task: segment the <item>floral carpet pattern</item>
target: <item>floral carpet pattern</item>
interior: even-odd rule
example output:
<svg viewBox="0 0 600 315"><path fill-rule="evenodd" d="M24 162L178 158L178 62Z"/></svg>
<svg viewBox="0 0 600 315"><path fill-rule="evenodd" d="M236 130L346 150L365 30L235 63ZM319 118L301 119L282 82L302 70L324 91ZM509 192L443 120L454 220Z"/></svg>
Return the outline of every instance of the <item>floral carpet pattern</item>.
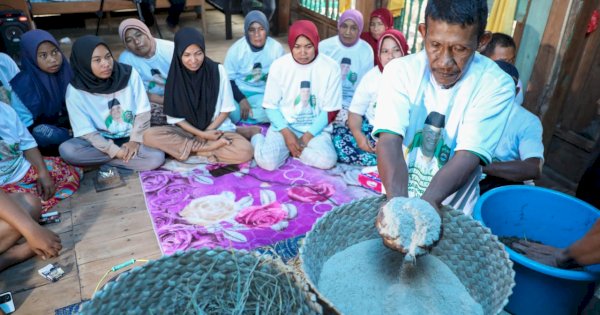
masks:
<svg viewBox="0 0 600 315"><path fill-rule="evenodd" d="M317 219L338 205L343 204L372 195L369 191L355 187L348 183L348 171L323 171L306 166L291 158L286 164L276 171L267 171L257 167L251 167L247 164L241 165L239 171L218 177L213 177L208 171L216 166L202 164L185 167L171 166L158 170L141 172L140 177L147 205L162 252L166 255L182 250L205 247L220 247L250 250L300 236L309 231Z"/></svg>

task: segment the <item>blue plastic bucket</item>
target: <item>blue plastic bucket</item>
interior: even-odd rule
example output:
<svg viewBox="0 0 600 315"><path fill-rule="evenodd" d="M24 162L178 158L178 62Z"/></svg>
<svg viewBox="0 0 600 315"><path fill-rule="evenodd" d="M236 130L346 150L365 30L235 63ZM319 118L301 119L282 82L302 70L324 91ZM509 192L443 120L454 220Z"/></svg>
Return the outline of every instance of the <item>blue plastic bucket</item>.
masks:
<svg viewBox="0 0 600 315"><path fill-rule="evenodd" d="M481 196L476 205L473 214L474 218L490 228L493 234L501 236L525 238L541 242L545 244L561 248L567 247L585 234L600 216L600 212L589 204L563 193L539 187L518 185L519 186L507 186L494 189ZM577 314L580 305L584 306L593 294L595 283L600 281L600 265L589 266L583 271L565 270L544 265L528 258L506 247L511 259L514 263L516 285L505 309L514 314Z"/></svg>

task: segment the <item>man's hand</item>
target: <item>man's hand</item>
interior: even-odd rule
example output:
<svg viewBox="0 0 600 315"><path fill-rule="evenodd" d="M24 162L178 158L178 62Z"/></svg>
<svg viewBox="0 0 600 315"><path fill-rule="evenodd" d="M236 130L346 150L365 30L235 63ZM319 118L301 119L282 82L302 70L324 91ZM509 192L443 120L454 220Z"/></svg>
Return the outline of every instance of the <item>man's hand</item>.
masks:
<svg viewBox="0 0 600 315"><path fill-rule="evenodd" d="M246 120L251 116L253 116L253 113L249 103L247 99L245 98L239 102L240 108L241 118L242 120Z"/></svg>
<svg viewBox="0 0 600 315"><path fill-rule="evenodd" d="M301 155L303 148L300 144L298 139L293 132L286 128L282 130L281 131L281 132L284 138L284 140L289 151L292 156L297 158Z"/></svg>
<svg viewBox="0 0 600 315"><path fill-rule="evenodd" d="M126 162L127 162L137 154L139 150L140 144L134 141L130 141L125 143L121 146L122 150L124 147L125 151L124 156L120 159L122 159Z"/></svg>
<svg viewBox="0 0 600 315"><path fill-rule="evenodd" d="M38 179L36 184L37 186L37 190L43 201L45 201L53 197L56 189L54 182L48 171L45 169L43 170L38 170L39 174Z"/></svg>
<svg viewBox="0 0 600 315"><path fill-rule="evenodd" d="M58 235L51 231L45 228L38 225L32 225L32 228L28 229L24 235L28 245L34 252L44 260L54 257L58 256L60 251L62 248L61 241Z"/></svg>
<svg viewBox="0 0 600 315"><path fill-rule="evenodd" d="M359 147L361 149L366 152L373 153L375 153L375 147L373 146L371 146L370 142L367 137L363 134L361 133L356 139L357 144Z"/></svg>

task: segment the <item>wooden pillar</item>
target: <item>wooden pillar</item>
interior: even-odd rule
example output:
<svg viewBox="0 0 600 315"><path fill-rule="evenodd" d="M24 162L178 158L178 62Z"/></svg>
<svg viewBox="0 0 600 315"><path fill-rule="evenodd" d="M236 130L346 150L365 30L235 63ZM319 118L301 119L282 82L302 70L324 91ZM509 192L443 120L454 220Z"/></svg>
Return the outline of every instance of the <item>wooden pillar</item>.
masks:
<svg viewBox="0 0 600 315"><path fill-rule="evenodd" d="M369 0L356 0L355 7L355 9L361 12L363 16L364 23L363 30L368 30L370 21L369 20L370 15L375 8L375 1Z"/></svg>
<svg viewBox="0 0 600 315"><path fill-rule="evenodd" d="M289 28L290 21L291 7L291 1L293 0L279 0L277 6L278 4L278 32L281 33L287 33Z"/></svg>
<svg viewBox="0 0 600 315"><path fill-rule="evenodd" d="M523 105L532 112L538 114L543 114L542 104L548 101L546 97L548 85L553 77L555 77L554 66L559 54L559 48L562 35L565 31L563 27L565 19L569 18L569 1L561 0L554 0L549 14L548 19L552 23L547 23L544 31L528 85L527 92L523 91L525 94L525 100Z"/></svg>
<svg viewBox="0 0 600 315"><path fill-rule="evenodd" d="M594 9L598 6L600 0L584 0L575 20L572 34L565 34L570 37L569 45L564 55L558 76L557 85L549 101L548 110L542 118L542 123L544 127L543 135L544 147L548 147L553 134L554 134L557 122L562 112L573 81L573 76L576 72L582 58L583 48L585 46L587 25Z"/></svg>

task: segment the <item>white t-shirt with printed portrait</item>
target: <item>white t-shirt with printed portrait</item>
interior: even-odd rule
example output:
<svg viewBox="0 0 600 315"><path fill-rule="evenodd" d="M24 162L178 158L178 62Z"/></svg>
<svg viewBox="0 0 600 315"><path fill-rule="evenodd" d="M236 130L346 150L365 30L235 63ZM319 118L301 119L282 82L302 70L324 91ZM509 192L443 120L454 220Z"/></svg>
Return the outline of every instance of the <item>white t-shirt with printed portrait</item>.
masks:
<svg viewBox="0 0 600 315"><path fill-rule="evenodd" d="M514 81L488 58L476 52L462 77L451 89L444 89L436 83L430 72L426 52L422 52L390 61L384 70L376 108L373 134L376 138L379 133L386 132L403 136L403 146L409 174L408 192L410 197L418 197L422 195L434 176L454 155L455 151L468 151L478 156L483 164L490 163L509 116L515 93ZM479 166L470 176L467 184L445 200L444 204L462 209L469 215L479 194L478 185L481 170ZM442 118L442 128L425 126L426 118L434 116L436 111ZM425 154L423 145L433 137L435 143L429 144ZM426 156L433 155L430 161Z"/></svg>
<svg viewBox="0 0 600 315"><path fill-rule="evenodd" d="M145 88L147 92L163 96L171 61L173 57L174 43L171 41L160 39L155 39L156 43L156 50L154 55L150 58L146 58L138 56L128 50L123 51L119 57L119 62L131 65L138 73L142 79Z"/></svg>
<svg viewBox="0 0 600 315"><path fill-rule="evenodd" d="M355 91L349 110L351 112L363 116L372 124L375 116L375 111L380 84L382 77L382 73L378 67L373 67L363 78Z"/></svg>
<svg viewBox="0 0 600 315"><path fill-rule="evenodd" d="M104 138L115 139L129 137L131 132L135 116L150 111L150 105L143 82L137 71L133 69L126 87L114 93L105 94L93 93L77 89L70 85L68 86L66 94L66 102L74 137L78 137L98 131Z"/></svg>
<svg viewBox="0 0 600 315"><path fill-rule="evenodd" d="M225 58L224 65L230 80L234 80L241 92L250 100L253 96L258 94L263 95L270 68L274 60L284 55L285 51L280 43L270 37L267 37L265 45L261 51L253 52L244 36L235 42L228 50Z"/></svg>
<svg viewBox="0 0 600 315"><path fill-rule="evenodd" d="M230 113L236 109L230 82L225 69L220 63L218 66L220 79L219 92L217 100L214 114L212 120L213 122L219 114L224 113ZM226 132L232 132L236 130L236 127L228 116L223 122L217 129L218 130ZM185 120L184 118L174 117L167 115L167 123L174 125Z"/></svg>
<svg viewBox="0 0 600 315"><path fill-rule="evenodd" d="M373 50L369 44L360 38L352 47L345 46L340 40L338 35L320 41L318 48L320 54L324 54L332 58L340 69L340 74L342 77L342 98L343 96L342 107L347 110L351 103L354 93L360 82L367 72L371 70L374 66L373 60L374 60ZM348 58L350 62L349 68L341 63L344 58Z"/></svg>
<svg viewBox="0 0 600 315"><path fill-rule="evenodd" d="M296 62L290 52L274 62L271 68L264 95L263 107L267 109L279 109L291 128L301 133L308 131L314 120L322 111L330 112L341 109L341 89L339 68L335 61L320 52L310 64L303 65Z"/></svg>
<svg viewBox="0 0 600 315"><path fill-rule="evenodd" d="M37 147L37 144L12 107L6 103L0 102L0 186L17 182L23 178L31 166L31 165L24 155L24 151Z"/></svg>

